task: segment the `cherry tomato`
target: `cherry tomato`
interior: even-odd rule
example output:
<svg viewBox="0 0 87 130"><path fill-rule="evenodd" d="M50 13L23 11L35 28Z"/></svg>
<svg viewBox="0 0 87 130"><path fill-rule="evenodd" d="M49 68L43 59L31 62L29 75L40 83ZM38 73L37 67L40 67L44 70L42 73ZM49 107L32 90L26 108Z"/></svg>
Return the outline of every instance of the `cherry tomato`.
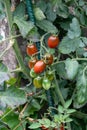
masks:
<svg viewBox="0 0 87 130"><path fill-rule="evenodd" d="M58 46L56 45L58 45L60 41L58 36L51 35L48 39L47 43L48 43L49 48L54 48Z"/></svg>
<svg viewBox="0 0 87 130"><path fill-rule="evenodd" d="M39 76L38 75L35 79L34 77L33 83L36 88L41 88L42 86L42 82L43 78Z"/></svg>
<svg viewBox="0 0 87 130"><path fill-rule="evenodd" d="M45 76L42 83L42 87L46 90L48 90L51 86L51 81L46 77Z"/></svg>
<svg viewBox="0 0 87 130"><path fill-rule="evenodd" d="M26 49L27 55L31 56L36 53L38 52L38 50L35 44L29 44Z"/></svg>
<svg viewBox="0 0 87 130"><path fill-rule="evenodd" d="M43 124L41 127L42 130L48 130L50 129L46 128Z"/></svg>
<svg viewBox="0 0 87 130"><path fill-rule="evenodd" d="M53 55L48 53L47 52L44 56L44 61L46 65L51 65L53 62Z"/></svg>
<svg viewBox="0 0 87 130"><path fill-rule="evenodd" d="M60 130L64 130L64 124L61 124L60 129Z"/></svg>
<svg viewBox="0 0 87 130"><path fill-rule="evenodd" d="M38 60L34 66L34 69L35 73L40 73L44 71L46 67L46 63L45 65L44 61L40 60L39 61Z"/></svg>
<svg viewBox="0 0 87 130"><path fill-rule="evenodd" d="M46 77L51 81L55 78L54 77L53 71L49 71L46 73Z"/></svg>
<svg viewBox="0 0 87 130"><path fill-rule="evenodd" d="M28 65L30 69L33 68L37 61L38 61L37 58L33 57L35 58L29 60Z"/></svg>
<svg viewBox="0 0 87 130"><path fill-rule="evenodd" d="M35 73L33 67L30 71L30 76L33 78L37 77L37 74Z"/></svg>

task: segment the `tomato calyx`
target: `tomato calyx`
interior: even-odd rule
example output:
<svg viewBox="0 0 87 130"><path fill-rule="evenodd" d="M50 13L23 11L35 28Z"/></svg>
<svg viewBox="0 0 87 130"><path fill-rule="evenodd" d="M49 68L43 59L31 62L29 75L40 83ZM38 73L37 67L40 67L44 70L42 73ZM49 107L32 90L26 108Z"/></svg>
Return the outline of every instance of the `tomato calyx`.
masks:
<svg viewBox="0 0 87 130"><path fill-rule="evenodd" d="M36 74L41 73L45 70L46 66L46 65L43 60L39 60L39 62L38 60L34 66L34 69L35 73L38 73Z"/></svg>
<svg viewBox="0 0 87 130"><path fill-rule="evenodd" d="M46 65L51 65L53 62L53 55L52 54L46 53L43 58Z"/></svg>
<svg viewBox="0 0 87 130"><path fill-rule="evenodd" d="M31 56L36 54L38 51L37 47L36 47L35 43L31 43L33 44L28 44L26 49L27 55Z"/></svg>

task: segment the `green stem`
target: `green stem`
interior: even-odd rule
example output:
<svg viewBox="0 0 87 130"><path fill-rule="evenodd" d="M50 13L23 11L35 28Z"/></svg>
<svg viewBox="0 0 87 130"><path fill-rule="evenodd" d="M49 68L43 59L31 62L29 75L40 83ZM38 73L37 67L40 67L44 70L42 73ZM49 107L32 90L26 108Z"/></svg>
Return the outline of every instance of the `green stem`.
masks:
<svg viewBox="0 0 87 130"><path fill-rule="evenodd" d="M31 79L29 75L29 70L27 69L26 68L24 64L24 63L20 50L18 46L17 40L15 38L14 43L13 47L17 58L17 60L21 68L23 73L25 74L23 75L27 75L26 76L29 80L30 82L31 80ZM13 37L15 35L12 29L13 20L12 15L10 9L10 0L4 0L4 3L6 11L7 19L8 19L9 33L10 37Z"/></svg>

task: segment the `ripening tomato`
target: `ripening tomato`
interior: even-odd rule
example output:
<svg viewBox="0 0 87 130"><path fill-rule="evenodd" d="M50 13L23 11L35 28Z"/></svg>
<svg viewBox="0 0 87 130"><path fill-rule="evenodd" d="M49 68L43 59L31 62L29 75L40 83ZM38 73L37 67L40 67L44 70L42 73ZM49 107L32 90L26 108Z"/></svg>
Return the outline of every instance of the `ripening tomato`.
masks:
<svg viewBox="0 0 87 130"><path fill-rule="evenodd" d="M27 55L31 56L36 53L38 52L38 50L35 44L28 44L27 48L26 49Z"/></svg>
<svg viewBox="0 0 87 130"><path fill-rule="evenodd" d="M33 78L37 77L37 74L35 73L33 67L30 71L30 76Z"/></svg>
<svg viewBox="0 0 87 130"><path fill-rule="evenodd" d="M46 65L51 65L53 62L53 55L52 54L46 53L43 58Z"/></svg>
<svg viewBox="0 0 87 130"><path fill-rule="evenodd" d="M35 73L40 73L44 71L46 67L46 65L43 60L39 60L39 62L38 60L34 66L34 69Z"/></svg>
<svg viewBox="0 0 87 130"><path fill-rule="evenodd" d="M46 77L43 78L42 87L46 90L48 90L51 86L51 81Z"/></svg>
<svg viewBox="0 0 87 130"><path fill-rule="evenodd" d="M32 69L38 60L38 59L34 57L35 58L30 59L28 63L29 68Z"/></svg>
<svg viewBox="0 0 87 130"><path fill-rule="evenodd" d="M60 127L60 130L64 130L64 124L62 123Z"/></svg>
<svg viewBox="0 0 87 130"><path fill-rule="evenodd" d="M41 88L42 86L42 82L43 78L39 76L38 75L35 79L34 77L33 83L36 88Z"/></svg>
<svg viewBox="0 0 87 130"><path fill-rule="evenodd" d="M43 124L41 127L42 130L48 130L50 129L46 128Z"/></svg>
<svg viewBox="0 0 87 130"><path fill-rule="evenodd" d="M58 46L56 45L58 45L60 41L58 36L52 35L48 38L47 44L48 43L49 48L54 48Z"/></svg>

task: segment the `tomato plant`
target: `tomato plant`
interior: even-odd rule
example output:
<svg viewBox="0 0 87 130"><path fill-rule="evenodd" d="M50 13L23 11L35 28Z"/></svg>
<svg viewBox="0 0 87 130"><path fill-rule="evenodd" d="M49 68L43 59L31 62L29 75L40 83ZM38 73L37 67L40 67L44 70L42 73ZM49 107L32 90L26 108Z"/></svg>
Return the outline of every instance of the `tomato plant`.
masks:
<svg viewBox="0 0 87 130"><path fill-rule="evenodd" d="M53 48L57 47L60 41L58 36L52 35L48 38L48 41L47 42L49 47L52 48Z"/></svg>
<svg viewBox="0 0 87 130"><path fill-rule="evenodd" d="M38 60L34 66L34 69L35 73L40 73L44 71L46 67L46 65L43 60L39 60L39 62Z"/></svg>
<svg viewBox="0 0 87 130"><path fill-rule="evenodd" d="M26 49L27 55L31 56L37 53L38 51L38 50L35 44L28 44Z"/></svg>
<svg viewBox="0 0 87 130"><path fill-rule="evenodd" d="M62 130L66 129L67 130L86 130L87 128L87 90L87 4L86 0L37 0L0 0L0 129L3 130L11 129L12 130L32 129L36 129L40 130L42 125L46 128L41 129L45 129L55 130L57 129ZM32 41L32 43L27 44L27 41ZM10 52L10 47L13 47L12 52ZM15 59L16 65L12 62ZM9 63L12 65L9 68ZM15 58L13 58L14 54Z"/></svg>

